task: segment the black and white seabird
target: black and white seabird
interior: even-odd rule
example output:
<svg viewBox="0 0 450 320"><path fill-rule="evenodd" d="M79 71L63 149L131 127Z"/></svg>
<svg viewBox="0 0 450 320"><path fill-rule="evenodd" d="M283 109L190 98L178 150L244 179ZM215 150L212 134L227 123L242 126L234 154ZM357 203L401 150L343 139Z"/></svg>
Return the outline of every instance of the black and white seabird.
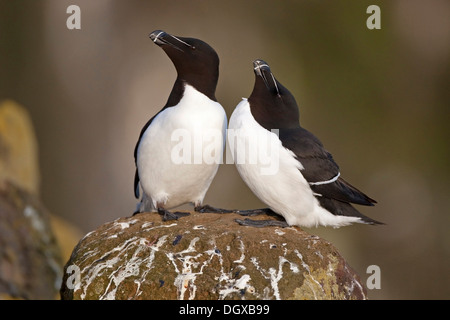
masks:
<svg viewBox="0 0 450 320"><path fill-rule="evenodd" d="M253 64L256 78L253 90L248 100L244 98L238 105L230 117L228 139L236 166L241 177L257 197L269 207L261 212L273 212L284 217L285 221L267 220L238 220L240 224L256 226L276 225L281 226L298 226L311 227L320 225L325 226L339 227L355 223L376 224L380 223L362 214L350 204L373 206L375 201L348 183L341 177L339 168L332 156L323 146L319 139L299 125L299 110L294 96L273 75L268 64L262 60L255 60ZM252 210L240 211L249 215Z"/></svg>
<svg viewBox="0 0 450 320"><path fill-rule="evenodd" d="M165 106L144 125L134 151L136 170L134 185L135 196L139 199L139 184L144 192L135 213L157 211L163 216L163 220L173 220L188 213L167 211L187 203L192 203L197 211L203 210L202 202L222 160L227 120L225 111L217 101L215 94L219 73L219 57L213 48L199 39L174 36L158 29L149 35L150 39L164 50L175 66L178 76ZM203 158L207 155L208 159Z"/></svg>

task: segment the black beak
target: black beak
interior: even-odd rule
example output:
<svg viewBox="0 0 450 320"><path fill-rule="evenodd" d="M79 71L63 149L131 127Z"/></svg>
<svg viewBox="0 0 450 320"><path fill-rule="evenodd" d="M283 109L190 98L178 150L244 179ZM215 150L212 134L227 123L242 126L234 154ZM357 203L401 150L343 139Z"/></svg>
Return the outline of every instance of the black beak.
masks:
<svg viewBox="0 0 450 320"><path fill-rule="evenodd" d="M261 77L265 84L268 90L275 92L276 92L277 95L281 95L278 87L277 82L270 69L270 66L264 61L260 59L256 59L258 60L253 61L253 63L255 75Z"/></svg>
<svg viewBox="0 0 450 320"><path fill-rule="evenodd" d="M161 30L156 30L152 32L149 36L152 41L159 46L162 46L167 45L172 47L176 49L176 50L183 51L184 47L187 47L192 48L192 46L186 42L176 37Z"/></svg>

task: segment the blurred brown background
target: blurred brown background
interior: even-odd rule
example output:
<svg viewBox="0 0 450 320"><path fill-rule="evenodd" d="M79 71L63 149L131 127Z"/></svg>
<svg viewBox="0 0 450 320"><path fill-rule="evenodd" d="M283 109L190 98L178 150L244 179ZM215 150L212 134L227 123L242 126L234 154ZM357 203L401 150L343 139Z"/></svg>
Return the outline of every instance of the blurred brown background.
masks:
<svg viewBox="0 0 450 320"><path fill-rule="evenodd" d="M39 142L41 177L41 198L51 211L75 224L85 233L104 223L133 213L136 201L133 195L134 160L133 151L141 126L165 104L175 78L175 71L169 59L147 36L152 30L161 29L176 35L201 38L215 48L221 59L217 97L229 116L242 97L248 97L253 87L252 61L257 58L266 60L279 80L293 92L299 104L302 125L316 134L338 162L344 178L380 202L375 208L360 208L363 213L388 224L378 227L359 225L339 229L319 228L306 230L333 242L363 279L367 279L366 267L377 264L381 270L381 289L368 290L370 299L450 299L449 167L450 47L450 2L446 0L344 1L178 1L0 0L0 99L10 98L25 106L31 114ZM244 209L264 206L242 182L233 165L222 165L204 201L213 206ZM373 3L381 7L381 30L368 30L366 8ZM81 30L68 30L66 9L71 3L81 7Z"/></svg>

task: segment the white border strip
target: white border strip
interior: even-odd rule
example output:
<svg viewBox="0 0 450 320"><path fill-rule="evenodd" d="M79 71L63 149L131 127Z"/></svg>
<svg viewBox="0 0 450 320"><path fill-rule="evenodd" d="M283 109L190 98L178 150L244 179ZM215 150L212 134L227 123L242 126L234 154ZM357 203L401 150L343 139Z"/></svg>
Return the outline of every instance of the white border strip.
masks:
<svg viewBox="0 0 450 320"><path fill-rule="evenodd" d="M340 172L338 172L338 174L336 176L329 180L316 182L309 182L310 185L320 185L332 183L336 181L339 177L340 176Z"/></svg>

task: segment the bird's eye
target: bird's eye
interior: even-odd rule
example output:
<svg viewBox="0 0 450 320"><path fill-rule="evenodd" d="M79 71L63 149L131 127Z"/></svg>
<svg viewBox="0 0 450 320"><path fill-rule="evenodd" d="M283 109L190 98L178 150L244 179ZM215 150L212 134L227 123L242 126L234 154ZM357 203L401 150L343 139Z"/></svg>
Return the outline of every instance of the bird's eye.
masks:
<svg viewBox="0 0 450 320"><path fill-rule="evenodd" d="M195 46L191 46L192 51L193 50L196 50L196 47Z"/></svg>

